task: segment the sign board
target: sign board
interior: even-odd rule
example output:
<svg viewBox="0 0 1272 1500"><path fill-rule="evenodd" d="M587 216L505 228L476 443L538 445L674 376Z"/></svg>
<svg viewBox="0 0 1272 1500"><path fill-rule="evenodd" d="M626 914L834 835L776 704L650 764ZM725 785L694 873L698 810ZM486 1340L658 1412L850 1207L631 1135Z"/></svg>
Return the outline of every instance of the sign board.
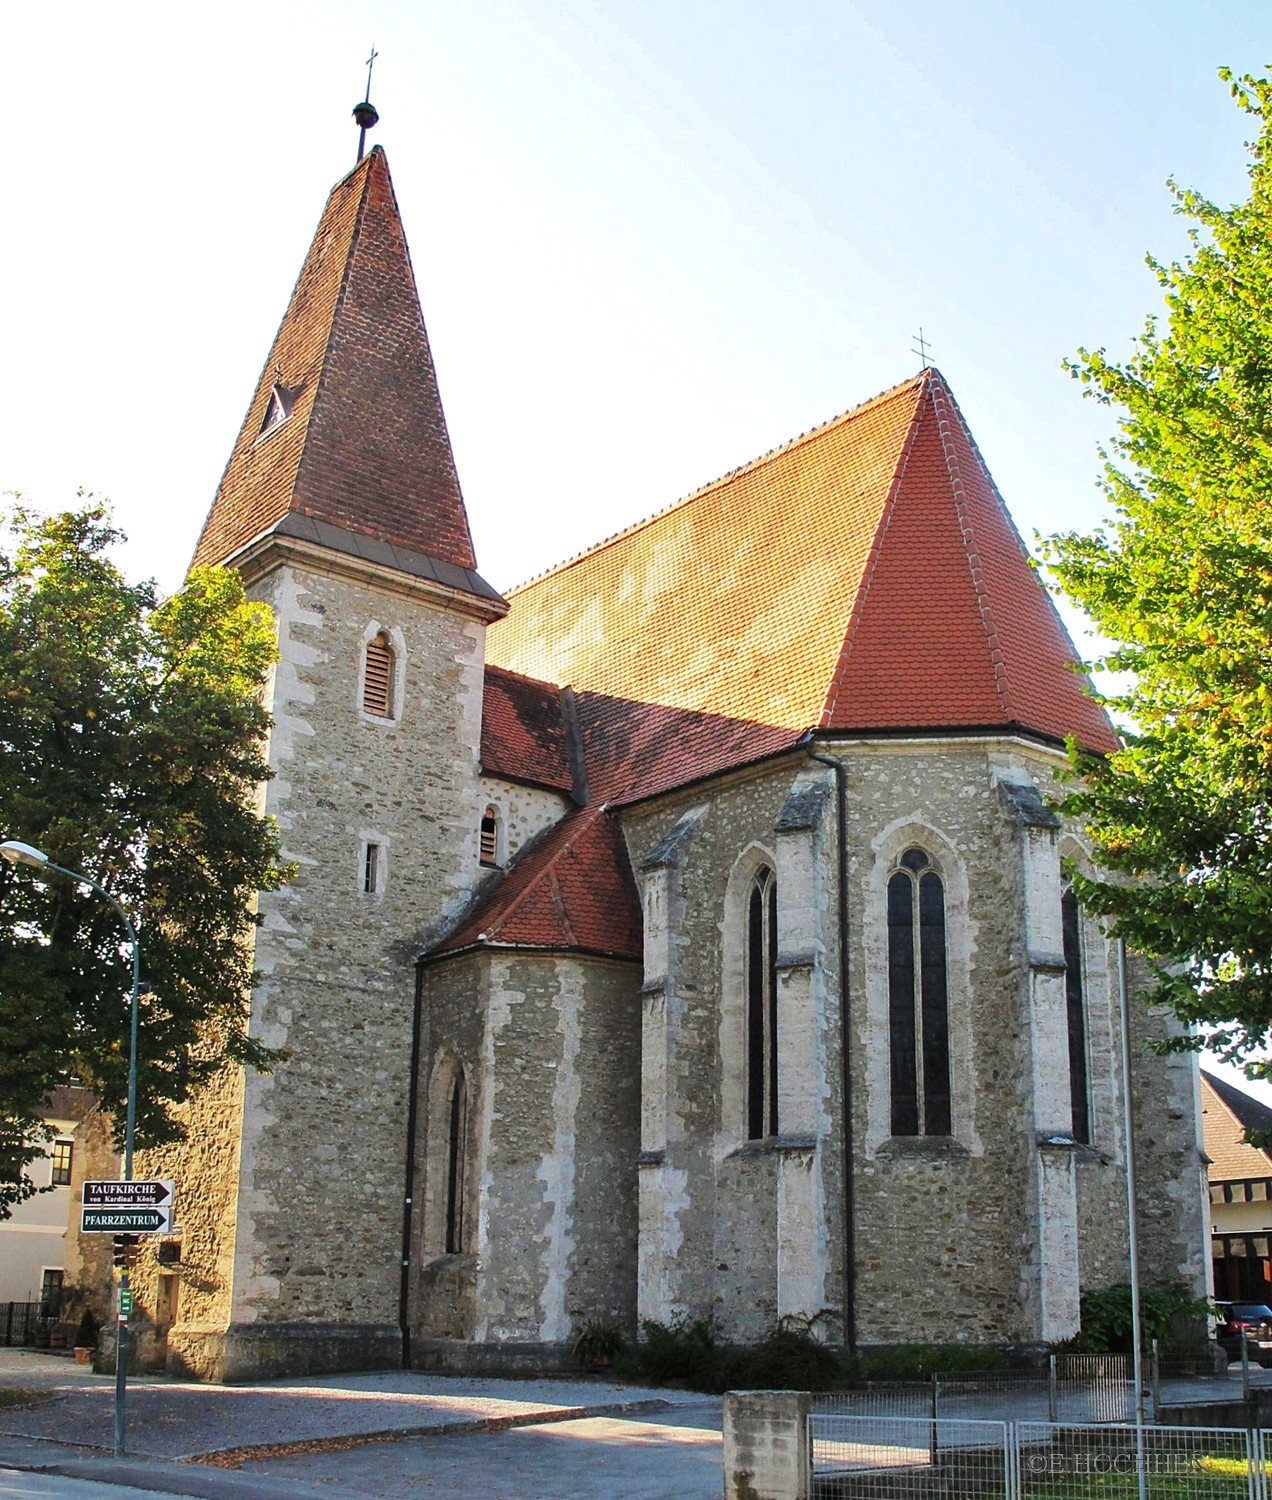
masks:
<svg viewBox="0 0 1272 1500"><path fill-rule="evenodd" d="M141 1207L157 1207L171 1204L175 1194L175 1182L156 1180L119 1181L114 1180L98 1181L83 1182L82 1201L83 1206L108 1206L118 1208Z"/></svg>
<svg viewBox="0 0 1272 1500"><path fill-rule="evenodd" d="M153 1180L123 1181L84 1181L82 1193L81 1233L139 1234L171 1232L175 1185L172 1181Z"/></svg>
<svg viewBox="0 0 1272 1500"><path fill-rule="evenodd" d="M133 1292L129 1289L121 1289L119 1300L119 1310L121 1317L125 1318L131 1314L133 1306Z"/></svg>
<svg viewBox="0 0 1272 1500"><path fill-rule="evenodd" d="M171 1207L156 1208L86 1205L81 1208L81 1233L135 1234L142 1233L168 1233L171 1229Z"/></svg>

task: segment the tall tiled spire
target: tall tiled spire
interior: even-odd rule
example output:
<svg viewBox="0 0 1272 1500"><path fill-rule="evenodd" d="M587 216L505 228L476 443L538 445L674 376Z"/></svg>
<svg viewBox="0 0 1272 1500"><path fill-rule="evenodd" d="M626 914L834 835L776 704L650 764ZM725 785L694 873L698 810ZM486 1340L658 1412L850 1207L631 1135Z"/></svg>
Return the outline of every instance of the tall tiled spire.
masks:
<svg viewBox="0 0 1272 1500"><path fill-rule="evenodd" d="M194 558L196 564L230 562L267 535L288 536L438 581L450 587L489 598L498 597L476 574L474 553L407 247L384 152L377 146L333 188L205 524Z"/></svg>

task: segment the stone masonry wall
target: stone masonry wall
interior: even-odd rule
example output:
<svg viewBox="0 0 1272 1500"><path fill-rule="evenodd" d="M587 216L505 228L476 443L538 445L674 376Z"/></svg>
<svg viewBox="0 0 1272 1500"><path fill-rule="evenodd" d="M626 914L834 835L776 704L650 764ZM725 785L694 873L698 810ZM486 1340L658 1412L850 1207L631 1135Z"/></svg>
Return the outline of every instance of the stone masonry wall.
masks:
<svg viewBox="0 0 1272 1500"><path fill-rule="evenodd" d="M425 1174L418 1327L423 1339L470 1337L480 1344L562 1345L587 1318L607 1318L631 1330L635 1321L635 1162L638 1145L639 1078L638 983L633 966L577 957L488 951L425 967L430 1076L441 1080L448 1097L452 1058L462 1060L469 1081L466 1254L446 1256L443 1232L449 1118L435 1105L428 1110L430 1137L422 1145ZM471 1287L472 1323L449 1316L446 1300L460 1290L466 1305Z"/></svg>
<svg viewBox="0 0 1272 1500"><path fill-rule="evenodd" d="M1054 834L1031 835L998 787L1007 780L1034 797L1048 790L1060 758L1006 741L838 746L847 774L857 1330L862 1344L905 1342L1029 1343L1076 1314L1075 1252L1082 1285L1098 1285L1125 1254L1120 1100L1105 941L1092 921L1083 936L1093 1128L1092 1148L1037 1146L1040 1075L1051 1099L1067 1087L1067 1057L1036 1057L1039 992L1032 975L1055 964L1026 923L1026 858L1044 861L1043 904L1060 895L1059 852ZM635 869L662 842L676 845L674 879L661 864L641 877L661 884L652 917L669 930L646 984L658 986L645 1021L668 1031L665 1066L657 1048L646 1056L644 1087L666 1114L665 1145L641 1170L657 1182L657 1211L641 1217L657 1229L661 1264L641 1276L662 1316L715 1314L727 1338L753 1339L771 1322L779 1300L774 1258L781 1237L777 1151L729 1138L730 1064L727 1055L730 972L729 871L758 848L775 857L774 826L800 763L793 761L626 813L623 826ZM891 1138L885 882L897 859L912 844L922 845L941 872L945 895L954 1128L949 1138ZM1157 1059L1140 1049L1136 1061L1143 1262L1193 1276L1205 1270L1188 1061ZM834 806L816 834L823 869L809 891L821 934L814 957L826 989L824 1080L816 1130L824 1186L822 1226L829 1248L825 1306L844 1308ZM1043 1254L1068 1258L1068 1265L1042 1263Z"/></svg>
<svg viewBox="0 0 1272 1500"><path fill-rule="evenodd" d="M254 958L261 977L253 996L252 1032L286 1055L274 1073L245 1079L232 1281L223 1261L230 1228L223 1215L191 1212L199 1195L214 1195L226 1155L226 1118L213 1101L194 1121L180 1190L190 1232L187 1254L204 1284L181 1315L215 1324L341 1324L385 1331L376 1358L396 1339L415 956L464 903L479 874L476 748L479 740L484 632L480 622L387 580L382 591L342 577L287 565L268 573L251 591L271 604L279 624L280 660L275 670L267 811L278 819L284 852L300 866L288 887L263 896ZM359 675L366 641L383 629L396 646L397 717L389 722L362 714ZM379 889L363 892L367 842L379 845ZM218 1248L200 1246L205 1216ZM199 1358L212 1371L216 1352Z"/></svg>
<svg viewBox="0 0 1272 1500"><path fill-rule="evenodd" d="M552 791L527 786L483 773L480 779L480 792L483 808L487 803L495 806L501 826L500 850L501 864L506 865L514 859L522 846L539 833L559 821L574 804L570 798Z"/></svg>
<svg viewBox="0 0 1272 1500"><path fill-rule="evenodd" d="M651 1268L641 1314L662 1319L713 1316L727 1339L758 1339L779 1314L778 1261L781 1154L777 1141L747 1142L741 1087L743 979L737 956L749 879L760 862L776 868L782 901L777 825L797 775L809 768L801 756L695 797L666 798L654 808L629 811L622 826L636 870L689 812L691 830L674 856L665 957L650 960L669 974L646 973L646 987L666 981L655 1001L656 1024L667 1028L666 1052L646 1053L644 1088L660 1099L650 1118L665 1122L657 1149L642 1156L649 1192L661 1195L662 1265ZM823 941L815 956L830 1000L824 1034L818 1041L823 1079L813 1110L818 1122L816 1164L824 1188L811 1238L830 1240L842 1214L834 1122L838 1112L836 946ZM814 928L835 929L824 920L833 900L833 883L822 877L810 888L809 899L822 909ZM833 864L834 813L817 831L818 865L823 875ZM833 1258L823 1305L834 1305L838 1283ZM694 803L703 805L703 816L693 821ZM784 941L778 927L779 964Z"/></svg>

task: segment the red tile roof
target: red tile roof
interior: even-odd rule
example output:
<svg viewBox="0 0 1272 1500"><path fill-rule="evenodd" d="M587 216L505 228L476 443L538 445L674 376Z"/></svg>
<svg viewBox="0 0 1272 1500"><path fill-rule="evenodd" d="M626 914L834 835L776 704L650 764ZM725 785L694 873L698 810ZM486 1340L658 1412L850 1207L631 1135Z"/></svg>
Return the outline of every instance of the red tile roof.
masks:
<svg viewBox="0 0 1272 1500"><path fill-rule="evenodd" d="M1201 1075L1204 1150L1211 1161L1208 1175L1211 1182L1238 1181L1272 1177L1272 1152L1251 1144L1244 1139L1247 1131L1272 1131L1272 1109L1236 1087L1203 1069Z"/></svg>
<svg viewBox="0 0 1272 1500"><path fill-rule="evenodd" d="M789 749L803 736L800 731L720 715L643 703L582 691L576 697L591 796L613 805L639 800L680 785L732 770Z"/></svg>
<svg viewBox="0 0 1272 1500"><path fill-rule="evenodd" d="M568 746L568 734L560 687L490 666L485 674L480 758L484 771L510 779L569 793L574 789Z"/></svg>
<svg viewBox="0 0 1272 1500"><path fill-rule="evenodd" d="M487 659L505 668L575 686L594 794L615 801L648 795L791 746L807 730L853 731L1018 730L1059 741L1071 732L1091 749L1110 750L1117 742L1104 712L1085 693L1072 646L939 371L929 370L732 473L669 509L513 591L509 616L487 632Z"/></svg>
<svg viewBox="0 0 1272 1500"><path fill-rule="evenodd" d="M346 535L366 537L458 570L474 570L475 559L406 243L384 153L378 146L332 191L195 551L195 564L223 563L256 537L291 517L306 517ZM286 390L291 411L285 420L261 433L275 385ZM443 580L474 592L476 586L443 571Z"/></svg>
<svg viewBox="0 0 1272 1500"><path fill-rule="evenodd" d="M434 955L451 954L471 948L496 946L578 951L637 961L642 957L642 915L621 831L602 806L596 804L572 812L522 849L504 877L479 902L458 928L433 950Z"/></svg>

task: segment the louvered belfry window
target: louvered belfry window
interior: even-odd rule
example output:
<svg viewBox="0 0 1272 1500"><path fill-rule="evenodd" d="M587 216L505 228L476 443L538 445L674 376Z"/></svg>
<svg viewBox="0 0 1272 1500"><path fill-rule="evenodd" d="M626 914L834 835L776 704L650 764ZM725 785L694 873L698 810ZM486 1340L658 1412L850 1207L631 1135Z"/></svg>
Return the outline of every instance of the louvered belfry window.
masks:
<svg viewBox="0 0 1272 1500"><path fill-rule="evenodd" d="M363 708L365 713L371 716L383 718L392 718L394 659L394 653L387 634L381 631L366 647Z"/></svg>
<svg viewBox="0 0 1272 1500"><path fill-rule="evenodd" d="M498 840L498 826L496 813L493 806L488 806L481 820L480 833L480 863L489 866L497 866Z"/></svg>

